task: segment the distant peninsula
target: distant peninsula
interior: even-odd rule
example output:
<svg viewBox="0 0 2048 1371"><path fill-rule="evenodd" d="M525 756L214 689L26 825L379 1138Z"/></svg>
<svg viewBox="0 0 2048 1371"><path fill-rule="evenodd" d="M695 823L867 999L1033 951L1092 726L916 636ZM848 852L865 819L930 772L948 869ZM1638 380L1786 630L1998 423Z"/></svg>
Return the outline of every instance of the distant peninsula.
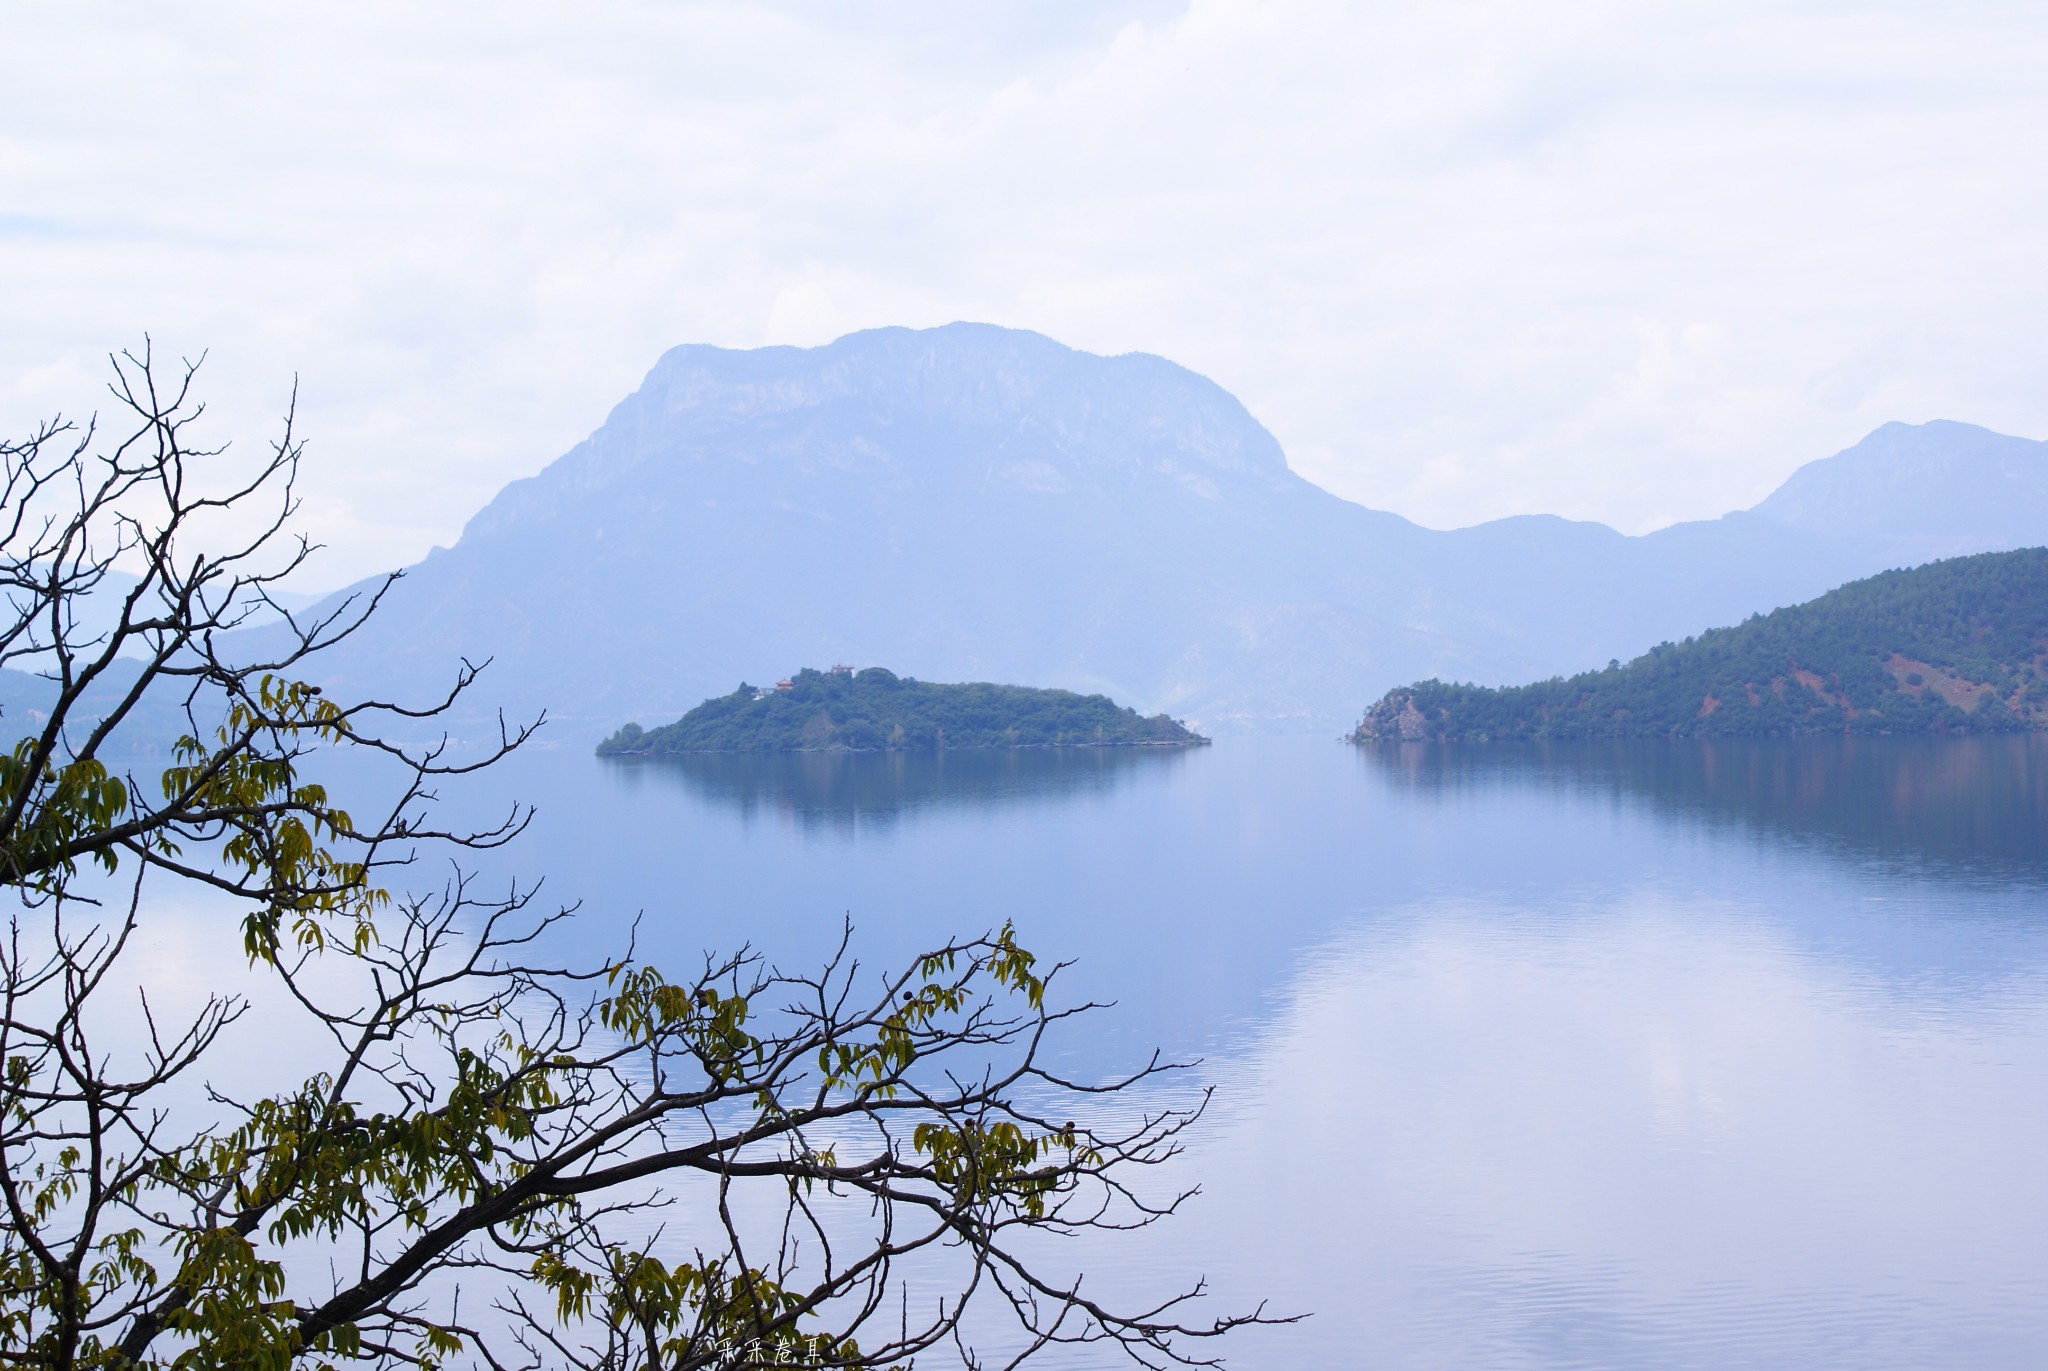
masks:
<svg viewBox="0 0 2048 1371"><path fill-rule="evenodd" d="M743 683L730 694L705 701L676 722L647 731L630 722L597 747L599 755L664 755L686 753L943 750L960 748L1174 746L1202 744L1209 741L1163 714L1146 718L1104 696L988 683L937 684L900 676L878 666L860 670L839 666L823 671L807 668L767 689Z"/></svg>
<svg viewBox="0 0 2048 1371"><path fill-rule="evenodd" d="M2048 547L1958 558L1854 581L1814 600L1657 648L1624 665L1519 687L1494 689L1431 680L1391 691L1368 711L1350 739L1355 742L2009 732L2048 728Z"/></svg>

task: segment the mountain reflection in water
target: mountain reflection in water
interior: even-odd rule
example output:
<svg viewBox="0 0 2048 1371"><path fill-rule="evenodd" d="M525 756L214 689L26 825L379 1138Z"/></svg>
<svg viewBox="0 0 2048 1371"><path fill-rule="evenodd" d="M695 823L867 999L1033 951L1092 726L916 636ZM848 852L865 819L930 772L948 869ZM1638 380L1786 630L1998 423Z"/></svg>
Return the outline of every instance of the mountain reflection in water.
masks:
<svg viewBox="0 0 2048 1371"><path fill-rule="evenodd" d="M2048 880L2048 734L2010 734L1961 738L1895 737L1375 746L1360 749L1367 765L1417 792L1497 785L1611 795L1617 801L1643 802L1667 815L1741 824L1769 837L1819 844L1855 858L1897 862L1964 875Z"/></svg>
<svg viewBox="0 0 2048 1371"><path fill-rule="evenodd" d="M1169 773L1185 761L1186 748L1121 747L1117 748L1022 748L958 749L939 752L829 752L754 754L713 753L603 759L623 788L675 786L750 818L765 814L786 816L807 830L832 829L851 834L861 828L890 825L916 813L938 809L1004 807L1104 795L1142 775Z"/></svg>

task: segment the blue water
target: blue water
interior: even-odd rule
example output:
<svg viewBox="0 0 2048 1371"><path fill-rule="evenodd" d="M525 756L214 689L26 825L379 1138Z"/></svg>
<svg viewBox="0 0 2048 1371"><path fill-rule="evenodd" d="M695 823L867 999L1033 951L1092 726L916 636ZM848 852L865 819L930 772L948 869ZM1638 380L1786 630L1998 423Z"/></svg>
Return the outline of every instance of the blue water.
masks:
<svg viewBox="0 0 2048 1371"><path fill-rule="evenodd" d="M790 964L822 959L850 918L863 958L886 963L937 939L1014 922L1028 946L1074 962L1067 993L1117 1002L1058 1049L1083 1074L1135 1063L1153 1046L1199 1058L1217 1100L1171 1177L1204 1192L1163 1229L1076 1255L1095 1288L1141 1298L1205 1274L1222 1309L1266 1298L1305 1322L1247 1334L1223 1349L1234 1367L2020 1367L2048 1362L2048 739L1358 751L1329 741L1244 739L1193 751L606 761L563 749L520 757L492 784L538 800L541 815L507 863L582 906L574 937L594 950L620 940L637 914L644 954L683 965L745 941ZM1115 1364L1076 1354L1047 1366Z"/></svg>

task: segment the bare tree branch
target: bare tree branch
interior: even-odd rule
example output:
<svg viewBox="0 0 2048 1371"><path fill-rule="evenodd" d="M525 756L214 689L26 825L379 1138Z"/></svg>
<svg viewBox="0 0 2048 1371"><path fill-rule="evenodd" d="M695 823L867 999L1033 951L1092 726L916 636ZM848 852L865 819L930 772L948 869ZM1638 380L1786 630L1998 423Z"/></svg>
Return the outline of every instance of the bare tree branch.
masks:
<svg viewBox="0 0 2048 1371"><path fill-rule="evenodd" d="M331 1365L628 1368L899 1366L932 1354L983 1366L976 1339L999 1314L1007 1366L1062 1344L1106 1343L1143 1366L1211 1364L1200 1349L1265 1312L1196 1317L1197 1287L1129 1311L1098 1299L1078 1272L1046 1266L1044 1238L1140 1229L1174 1213L1189 1192L1153 1183L1207 1103L1180 1064L1155 1059L1108 1083L1070 1079L1047 1066L1049 1037L1094 1006L1059 1002L1060 967L1040 965L1007 927L942 945L886 976L859 967L849 930L818 970L785 972L742 948L673 981L627 947L591 966L551 955L575 909L542 907L531 889L484 894L459 858L515 839L531 814L521 805L481 831L436 821L437 783L485 768L525 742L537 725L505 723L481 756L386 735L386 727L436 719L477 683L482 666L462 662L439 701L338 703L304 680L321 653L358 631L396 579L314 615L287 613L273 592L315 549L292 531L302 450L289 410L277 443L240 475L194 442L196 362L163 368L147 348L112 359L116 425L52 423L0 448L0 665L39 676L47 705L13 723L20 738L0 759L0 878L15 894L0 974L0 1365L75 1367ZM153 993L133 951L165 883L206 892L240 913L238 953L250 985L177 1007ZM292 1049L253 1090L209 1080L230 1033L256 1015L296 1024ZM372 810L349 810L307 773L313 758L353 751L392 781ZM138 740L169 762L144 775ZM451 860L431 886L421 856Z"/></svg>

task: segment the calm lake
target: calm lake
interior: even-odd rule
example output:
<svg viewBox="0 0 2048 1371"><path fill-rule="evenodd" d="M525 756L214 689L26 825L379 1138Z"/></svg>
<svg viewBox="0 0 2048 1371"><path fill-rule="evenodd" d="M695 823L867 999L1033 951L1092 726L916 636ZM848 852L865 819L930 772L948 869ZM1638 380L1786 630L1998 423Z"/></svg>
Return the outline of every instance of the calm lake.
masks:
<svg viewBox="0 0 2048 1371"><path fill-rule="evenodd" d="M561 899L583 899L576 935L600 948L642 912L642 948L679 966L746 941L791 962L825 956L849 917L868 962L1011 920L1042 956L1077 959L1069 993L1118 1001L1062 1052L1082 1072L1135 1064L1152 1045L1196 1056L1219 1094L1181 1167L1204 1191L1176 1221L1085 1261L1097 1292L1157 1293L1206 1273L1222 1307L1267 1299L1306 1322L1247 1334L1226 1352L1235 1367L2001 1367L2048 1363L2048 738L1357 751L1326 740L1232 740L1201 750L605 761L563 748L518 758L495 782L539 802L541 818L511 861Z"/></svg>

